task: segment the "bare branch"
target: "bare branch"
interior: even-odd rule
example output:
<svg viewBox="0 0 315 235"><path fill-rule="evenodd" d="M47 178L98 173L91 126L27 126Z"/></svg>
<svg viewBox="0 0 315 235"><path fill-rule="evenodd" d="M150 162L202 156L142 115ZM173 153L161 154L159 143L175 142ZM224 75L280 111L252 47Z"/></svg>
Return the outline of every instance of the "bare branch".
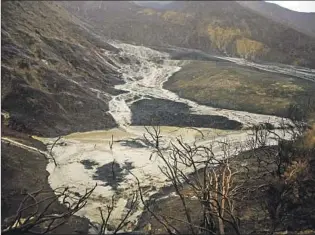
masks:
<svg viewBox="0 0 315 235"><path fill-rule="evenodd" d="M64 188L61 192L58 191L60 188L54 190L55 196L50 196L40 200L36 200L38 196L46 192L43 190L39 190L32 193L27 193L26 197L22 201L17 211L14 219L7 225L2 229L2 234L8 234L12 232L19 233L38 233L31 229L35 228L38 230L42 230L44 225L48 224L45 230L44 230L39 234L44 234L52 231L63 224L74 214L86 205L86 201L90 196L96 187L96 184L92 189L86 190L85 194L79 197L72 196L68 188ZM53 214L49 213L51 207L58 199L69 202L63 204L66 206L66 210L60 214ZM25 218L23 215L23 212L29 209L36 209L33 213L28 214ZM27 205L28 198L35 202L30 205ZM45 204L44 208L39 212L39 206L43 204ZM72 200L71 204L68 200Z"/></svg>

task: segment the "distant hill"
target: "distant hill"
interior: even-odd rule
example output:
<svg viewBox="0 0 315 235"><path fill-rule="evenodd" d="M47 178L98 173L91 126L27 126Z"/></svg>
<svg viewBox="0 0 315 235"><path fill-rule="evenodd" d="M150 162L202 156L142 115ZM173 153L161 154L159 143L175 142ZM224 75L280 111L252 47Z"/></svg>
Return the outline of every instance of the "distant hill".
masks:
<svg viewBox="0 0 315 235"><path fill-rule="evenodd" d="M253 10L259 14L275 21L283 24L293 28L298 31L306 34L310 36L315 37L315 13L305 13L292 11L288 9L282 7L275 4L261 1L239 1L238 3L243 6Z"/></svg>
<svg viewBox="0 0 315 235"><path fill-rule="evenodd" d="M110 37L122 40L126 42L133 42L150 46L167 46L171 45L197 49L222 55L235 56L257 61L262 60L292 64L315 68L315 40L311 33L304 33L307 24L302 25L302 21L294 25L281 23L280 20L263 13L257 13L250 4L231 1L193 1L179 2L175 1L170 4L173 10L165 9L154 9L150 7L140 6L132 2L107 2L59 2L82 20L91 23L96 31ZM264 8L273 7L284 14L286 10L274 4L259 2ZM309 18L309 24L314 21L313 15L298 13L303 19Z"/></svg>
<svg viewBox="0 0 315 235"><path fill-rule="evenodd" d="M138 5L143 6L141 7L146 7L156 9L171 9L173 5L172 2L173 1L132 1Z"/></svg>

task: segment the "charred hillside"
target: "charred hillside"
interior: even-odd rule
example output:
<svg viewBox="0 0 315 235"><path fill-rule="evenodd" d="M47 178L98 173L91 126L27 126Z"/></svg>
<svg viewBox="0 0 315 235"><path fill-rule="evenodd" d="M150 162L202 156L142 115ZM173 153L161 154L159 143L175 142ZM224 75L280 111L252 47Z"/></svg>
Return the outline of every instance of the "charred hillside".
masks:
<svg viewBox="0 0 315 235"><path fill-rule="evenodd" d="M114 85L122 82L116 69L107 64L108 59L103 52L109 51L114 53L118 50L100 39L90 32L82 22L70 14L56 3L50 2L18 2L8 1L3 3L1 19L2 49L2 77L1 81L2 91L1 95L2 111L9 113L8 124L13 129L39 135L52 136L78 131L113 127L117 125L111 115L107 113L108 109L108 102L112 96L121 92L114 89Z"/></svg>
<svg viewBox="0 0 315 235"><path fill-rule="evenodd" d="M315 67L315 42L314 37L297 30L295 26L284 24L266 14L262 15L244 5L237 2L210 2L193 1L189 2L173 2L170 7L165 6L163 10L144 7L128 2L99 2L79 3L75 2L63 3L65 7L82 19L90 22L97 31L108 36L129 42L147 45L172 45L197 49L224 55L235 56L253 60L261 60L299 65L309 67ZM310 16L309 21L315 21L314 16ZM117 17L122 14L125 17Z"/></svg>

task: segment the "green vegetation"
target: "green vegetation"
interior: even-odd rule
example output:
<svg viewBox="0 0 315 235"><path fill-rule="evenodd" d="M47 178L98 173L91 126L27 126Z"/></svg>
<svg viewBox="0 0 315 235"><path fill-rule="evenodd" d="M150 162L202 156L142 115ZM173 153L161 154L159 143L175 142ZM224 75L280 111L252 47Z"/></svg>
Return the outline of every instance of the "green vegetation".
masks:
<svg viewBox="0 0 315 235"><path fill-rule="evenodd" d="M165 88L175 92L182 97L193 100L199 103L221 108L233 109L265 114L273 114L283 116L288 116L287 110L293 105L301 106L307 104L309 98L315 99L315 84L311 82L299 79L273 73L255 70L250 68L243 67L227 62L218 62L192 61L181 70L175 74L164 84Z"/></svg>

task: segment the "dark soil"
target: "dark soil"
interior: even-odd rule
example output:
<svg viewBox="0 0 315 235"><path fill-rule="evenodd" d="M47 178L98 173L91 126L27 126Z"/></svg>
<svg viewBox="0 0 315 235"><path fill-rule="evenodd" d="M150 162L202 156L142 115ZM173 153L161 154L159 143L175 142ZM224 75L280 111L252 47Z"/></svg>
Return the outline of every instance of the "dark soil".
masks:
<svg viewBox="0 0 315 235"><path fill-rule="evenodd" d="M125 176L128 175L128 171L134 168L134 167L131 163L126 161L123 165L118 164L120 163L115 162L111 162L103 165L104 166L97 167L97 169L93 177L94 180L100 180L104 182L105 182L104 186L111 186L116 191L119 186L121 182L123 182Z"/></svg>
<svg viewBox="0 0 315 235"><path fill-rule="evenodd" d="M80 163L82 163L84 165L85 169L93 169L93 167L99 165L97 162L87 159L85 160L80 161Z"/></svg>
<svg viewBox="0 0 315 235"><path fill-rule="evenodd" d="M204 127L222 129L229 129L236 130L242 128L242 124L238 122L227 118L222 116L212 115L205 115L191 114L189 110L189 106L185 104L162 99L156 99L145 99L132 103L131 107L130 107L133 115L132 118L132 125L154 125L177 126L181 126Z"/></svg>
<svg viewBox="0 0 315 235"><path fill-rule="evenodd" d="M1 51L1 92L1 101L2 109L10 114L8 124L11 129L40 136L53 137L79 131L86 131L112 128L117 126L112 116L107 112L110 95L116 95L124 92L114 89L114 85L123 83L119 73L106 64L97 54L105 49L115 53L120 51L81 27L80 22L64 11L56 4L48 2L10 2L3 3L1 19L2 32ZM107 95L99 94L93 89L99 89Z"/></svg>
<svg viewBox="0 0 315 235"><path fill-rule="evenodd" d="M48 178L49 174L46 170L46 166L48 162L46 158L41 154L20 148L3 141L1 143L1 215L1 224L9 217L14 216L21 202L25 196L21 193L32 192L41 189L46 191L39 196L38 195L38 200L53 196L54 194L48 183ZM76 216L72 216L65 224L52 232L54 234L87 234L89 226L89 222L87 219ZM42 150L45 150L45 145L38 141L24 134L2 129L2 136L5 136L27 145L35 147ZM64 212L66 208L59 203L54 203L47 212L50 213L60 213ZM34 208L31 208L25 211L25 215L26 215L32 212ZM40 205L40 212L46 206L47 202Z"/></svg>
<svg viewBox="0 0 315 235"><path fill-rule="evenodd" d="M1 220L2 225L13 216L15 216L17 210L26 193L30 193L41 189L45 191L38 196L37 200L55 196L48 182L48 178L49 174L46 170L46 166L48 161L42 154L27 150L16 146L5 141L1 141L1 192L1 211L2 215ZM33 138L28 134L13 130L4 124L4 119L2 116L1 131L1 135L8 138L31 147L44 151L46 150L46 146L41 142ZM72 215L66 223L52 232L54 234L84 234L88 233L89 223L87 219ZM65 212L66 207L55 201L49 208L48 213L60 213ZM47 201L39 205L39 212L45 208L49 201ZM29 208L24 213L24 217L31 213L32 213L34 208Z"/></svg>
<svg viewBox="0 0 315 235"><path fill-rule="evenodd" d="M294 117L298 119L313 119L315 107L314 97L315 86L313 82L287 75L259 70L254 68L239 65L225 61L221 62L203 61L193 61L171 76L163 85L164 88L173 91L181 97L194 101L200 104L207 105L213 107L234 110L245 111L253 113L272 115L283 117Z"/></svg>
<svg viewBox="0 0 315 235"><path fill-rule="evenodd" d="M273 221L264 207L265 203L277 201L277 193L273 193L268 190L262 189L251 192L246 192L239 196L240 198L236 200L236 205L235 210L241 221L241 234L267 234ZM300 192L299 196L301 201L297 202L289 196L285 199L285 208L280 209L283 217L282 222L278 227L277 231L283 231L288 230L290 234L305 230L311 231L310 235L314 233L315 218L313 212L315 207L315 203L313 195L315 195L314 186L314 180L302 180L300 183ZM272 146L266 147L254 151L246 151L231 159L231 167L238 169L242 169L241 164L247 164L249 171L239 174L235 180L237 182L245 182L244 187L250 189L258 185L268 184L274 185L276 179L267 171L275 170L275 166L271 165L263 170L258 164L257 160L257 156L264 156L264 160L270 161L266 155L266 152L278 151L278 146ZM160 198L176 191L173 186L169 186L159 190L157 194L151 196L150 201L151 209L154 213L170 217L176 218L177 220L168 219L169 222L183 233L191 233L187 224L178 220L187 221L183 205L179 197L172 197L161 199ZM188 185L184 185L181 191L185 198L188 210L190 211L193 223L197 225L201 225L202 209L200 202L192 197L194 194ZM150 222L153 234L160 234L167 233L163 226L147 211L144 211L140 219L136 229L141 230ZM235 234L234 229L227 224L225 230L226 234ZM260 173L262 177L259 180L255 179ZM315 160L310 160L311 165L315 164ZM194 173L189 176L194 178ZM310 150L315 154L314 149ZM314 178L314 169L312 173Z"/></svg>
<svg viewBox="0 0 315 235"><path fill-rule="evenodd" d="M123 146L127 146L133 148L147 148L150 143L145 143L143 142L144 140L140 138L132 138L134 139L126 140L121 140L116 142L118 142Z"/></svg>

